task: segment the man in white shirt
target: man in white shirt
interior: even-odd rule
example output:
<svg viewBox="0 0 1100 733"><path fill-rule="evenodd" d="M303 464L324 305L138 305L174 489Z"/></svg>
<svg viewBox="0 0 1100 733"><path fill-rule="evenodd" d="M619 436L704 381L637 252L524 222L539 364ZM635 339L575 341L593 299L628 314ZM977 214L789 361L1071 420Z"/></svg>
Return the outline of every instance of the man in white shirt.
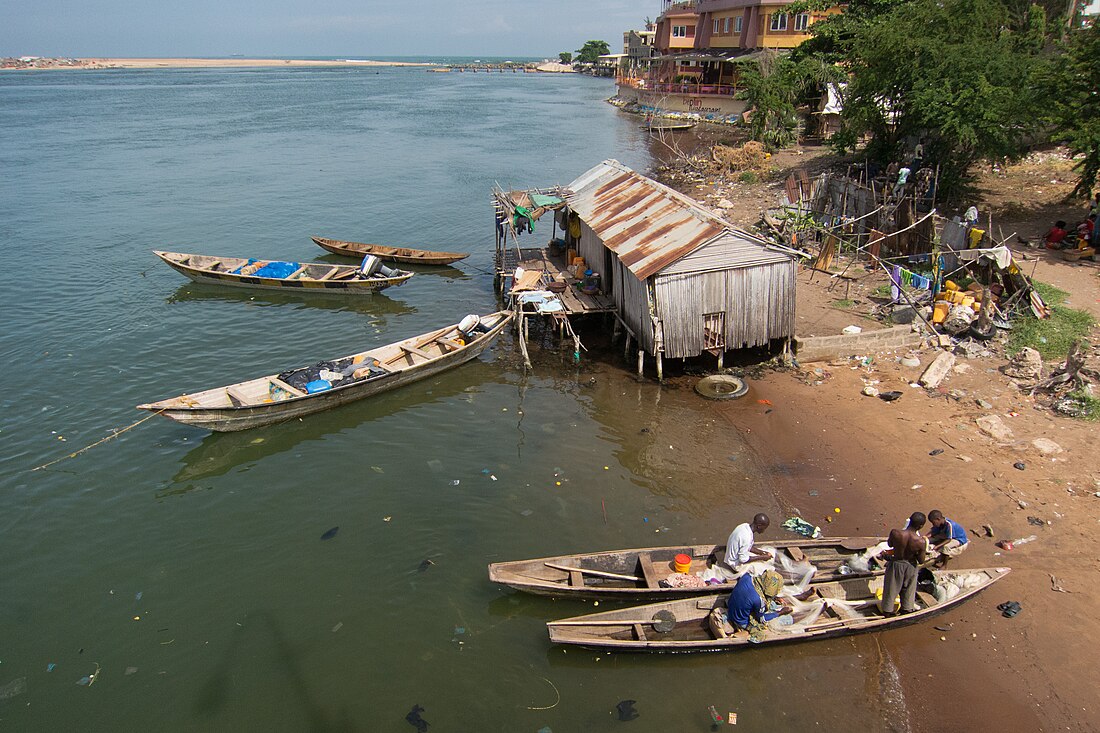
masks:
<svg viewBox="0 0 1100 733"><path fill-rule="evenodd" d="M750 523L742 523L735 528L727 541L726 552L722 562L716 565L714 569L727 579L735 579L747 572L755 575L770 567L773 556L769 553L753 550L754 536L767 530L770 525L770 519L766 514L758 513Z"/></svg>

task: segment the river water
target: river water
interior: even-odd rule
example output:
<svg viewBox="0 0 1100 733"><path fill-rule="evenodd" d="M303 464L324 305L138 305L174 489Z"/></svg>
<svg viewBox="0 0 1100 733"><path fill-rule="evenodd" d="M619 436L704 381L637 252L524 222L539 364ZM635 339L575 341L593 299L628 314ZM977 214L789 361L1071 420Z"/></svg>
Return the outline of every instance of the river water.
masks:
<svg viewBox="0 0 1100 733"><path fill-rule="evenodd" d="M889 729L883 710L891 701L891 673L871 637L723 655L655 656L610 655L549 646L544 620L593 610L591 605L521 596L488 583L484 567L491 561L587 550L720 539L759 508L777 512L771 469L728 426L709 421L690 391L634 381L626 364L535 350L535 370L525 375L509 333L480 360L401 390L302 421L236 434L212 434L156 418L70 460L32 470L141 419L133 405L388 343L495 307L489 187L563 184L607 157L645 171L655 154L636 121L601 101L615 91L607 79L526 74L429 74L417 69L278 69L12 73L0 75L0 238L6 282L0 292L4 373L0 532L0 724L10 730L210 731L411 731L405 716L415 704L433 731L617 730L616 703L637 700L632 730L708 730L708 707L737 712L744 730ZM190 284L154 258L152 248L223 255L334 261L310 242L309 235L473 252L470 258L364 300L253 294Z"/></svg>

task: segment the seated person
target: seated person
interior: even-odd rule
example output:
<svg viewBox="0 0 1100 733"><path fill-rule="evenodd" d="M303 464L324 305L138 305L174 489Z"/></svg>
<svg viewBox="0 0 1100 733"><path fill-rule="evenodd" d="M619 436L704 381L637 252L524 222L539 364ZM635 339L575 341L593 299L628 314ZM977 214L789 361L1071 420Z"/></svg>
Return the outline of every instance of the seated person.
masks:
<svg viewBox="0 0 1100 733"><path fill-rule="evenodd" d="M945 517L941 511L937 509L929 513L928 518L932 526L928 539L929 545L929 554L935 558L934 566L940 568L946 567L951 558L957 557L968 548L968 538L965 529L956 522Z"/></svg>
<svg viewBox="0 0 1100 733"><path fill-rule="evenodd" d="M755 535L765 532L770 525L770 519L766 514L758 513L750 523L742 523L735 528L727 540L726 552L721 562L715 563L713 570L718 578L726 580L736 579L746 573L753 574L763 571L773 559L771 554L755 550L753 546Z"/></svg>
<svg viewBox="0 0 1100 733"><path fill-rule="evenodd" d="M750 641L757 643L763 640L767 631L767 622L778 617L791 614L793 610L790 606L783 604L778 598L783 586L782 577L776 571L766 571L760 575L754 576L746 574L741 576L731 593L728 600L725 620L732 626L733 630L749 630Z"/></svg>
<svg viewBox="0 0 1100 733"><path fill-rule="evenodd" d="M1079 224L1076 231L1077 235L1077 248L1082 249L1088 247L1093 238L1093 234L1095 226L1096 214L1091 214L1083 222Z"/></svg>
<svg viewBox="0 0 1100 733"><path fill-rule="evenodd" d="M1048 249L1061 249L1064 241L1068 235L1067 225L1065 221L1058 220L1054 225L1041 239L1041 243Z"/></svg>

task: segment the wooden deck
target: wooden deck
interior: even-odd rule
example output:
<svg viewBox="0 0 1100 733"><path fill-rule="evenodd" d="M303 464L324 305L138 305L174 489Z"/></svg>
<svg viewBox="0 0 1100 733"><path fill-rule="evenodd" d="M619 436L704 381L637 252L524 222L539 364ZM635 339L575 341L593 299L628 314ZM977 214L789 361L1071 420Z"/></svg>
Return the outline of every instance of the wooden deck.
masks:
<svg viewBox="0 0 1100 733"><path fill-rule="evenodd" d="M557 280L566 282L570 285L564 292L557 294L565 309L564 315L568 316L585 314L615 312L614 302L606 295L602 293L591 295L583 293L574 286L575 280L567 271L563 256L551 254L550 248L524 248L517 257L514 249L509 253L511 257L506 257L506 265L511 264L510 272L514 272L517 265L528 271L537 270L546 274L546 280Z"/></svg>

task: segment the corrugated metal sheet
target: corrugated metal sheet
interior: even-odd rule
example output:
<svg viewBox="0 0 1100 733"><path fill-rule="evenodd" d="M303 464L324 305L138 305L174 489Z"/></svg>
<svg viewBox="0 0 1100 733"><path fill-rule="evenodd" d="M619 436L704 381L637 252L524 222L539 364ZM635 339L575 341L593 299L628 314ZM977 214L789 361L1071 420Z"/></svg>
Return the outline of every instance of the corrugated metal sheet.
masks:
<svg viewBox="0 0 1100 733"><path fill-rule="evenodd" d="M662 274L655 279L657 311L662 324L664 356L675 358L693 357L701 354L704 348L704 315L710 313L725 313L724 345L728 349L766 345L770 340L790 337L794 332L795 306L795 263L788 261L747 268L729 269L721 271L683 274Z"/></svg>
<svg viewBox="0 0 1100 733"><path fill-rule="evenodd" d="M767 264L779 264L791 261L790 256L759 241L745 233L730 231L687 254L661 271L660 275L723 270L735 267L749 267Z"/></svg>
<svg viewBox="0 0 1100 733"><path fill-rule="evenodd" d="M683 195L635 172L615 160L607 160L583 174L567 187L573 192L568 198L570 207L641 281L661 271L688 254L730 230L727 224ZM759 263L761 257L767 257L762 261L777 261L777 256L785 260L786 256L766 249L763 244L755 243L751 247L731 248L725 251L731 258L723 267L741 267Z"/></svg>

